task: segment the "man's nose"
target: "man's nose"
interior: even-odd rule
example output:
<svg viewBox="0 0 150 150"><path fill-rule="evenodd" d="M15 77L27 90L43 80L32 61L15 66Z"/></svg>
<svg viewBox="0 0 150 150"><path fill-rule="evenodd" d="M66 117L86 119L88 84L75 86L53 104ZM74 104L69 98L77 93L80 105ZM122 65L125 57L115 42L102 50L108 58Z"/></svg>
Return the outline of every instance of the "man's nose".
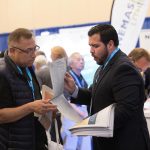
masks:
<svg viewBox="0 0 150 150"><path fill-rule="evenodd" d="M34 59L36 56L36 55L35 51L31 53L31 55Z"/></svg>
<svg viewBox="0 0 150 150"><path fill-rule="evenodd" d="M90 47L90 53L93 53L94 52L94 48L92 47Z"/></svg>

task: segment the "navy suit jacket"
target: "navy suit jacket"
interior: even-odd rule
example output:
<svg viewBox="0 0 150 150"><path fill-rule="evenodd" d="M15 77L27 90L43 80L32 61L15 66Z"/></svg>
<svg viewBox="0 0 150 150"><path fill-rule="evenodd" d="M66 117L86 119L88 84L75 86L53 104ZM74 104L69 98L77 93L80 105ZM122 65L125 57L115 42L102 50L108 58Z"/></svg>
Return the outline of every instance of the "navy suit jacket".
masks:
<svg viewBox="0 0 150 150"><path fill-rule="evenodd" d="M77 99L73 99L72 102L77 103L89 105L91 102L91 114L95 114L102 109L113 103L116 103L115 113L114 130L114 137L112 138L93 137L93 144L94 150L150 150L150 140L146 122L143 111L143 107L145 99L144 86L143 80L140 74L128 58L122 51L118 51L115 55L110 61L104 69L99 76L99 77L96 83L96 77L94 78L92 88L89 90L83 89L79 89L78 95Z"/></svg>

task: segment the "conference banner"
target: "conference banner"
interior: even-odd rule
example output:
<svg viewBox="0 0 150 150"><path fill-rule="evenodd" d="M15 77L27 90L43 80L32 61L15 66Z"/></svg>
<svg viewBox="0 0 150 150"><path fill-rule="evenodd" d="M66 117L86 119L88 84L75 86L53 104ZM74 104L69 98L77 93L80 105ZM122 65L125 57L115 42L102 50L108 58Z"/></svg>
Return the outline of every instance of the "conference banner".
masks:
<svg viewBox="0 0 150 150"><path fill-rule="evenodd" d="M150 53L150 29L143 29L142 31L141 29L139 41L140 43L140 47L141 47L149 51Z"/></svg>
<svg viewBox="0 0 150 150"><path fill-rule="evenodd" d="M135 48L137 43L140 32L148 9L149 4L149 0L114 0L112 8L111 20L111 24L114 26L117 31L119 38L119 48L127 54L133 49Z"/></svg>

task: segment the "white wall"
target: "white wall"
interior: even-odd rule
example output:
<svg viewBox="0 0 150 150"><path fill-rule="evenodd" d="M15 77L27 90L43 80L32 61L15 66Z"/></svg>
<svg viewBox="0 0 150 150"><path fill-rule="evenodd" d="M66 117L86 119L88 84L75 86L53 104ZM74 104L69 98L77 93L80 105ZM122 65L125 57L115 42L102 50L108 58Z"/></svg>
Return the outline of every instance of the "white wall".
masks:
<svg viewBox="0 0 150 150"><path fill-rule="evenodd" d="M36 29L50 27L62 26L80 24L98 22L109 21L110 18L111 8L113 0L60 0L0 0L0 33L10 32L16 28L21 27L23 27L31 29ZM147 16L150 16L150 6L148 11Z"/></svg>

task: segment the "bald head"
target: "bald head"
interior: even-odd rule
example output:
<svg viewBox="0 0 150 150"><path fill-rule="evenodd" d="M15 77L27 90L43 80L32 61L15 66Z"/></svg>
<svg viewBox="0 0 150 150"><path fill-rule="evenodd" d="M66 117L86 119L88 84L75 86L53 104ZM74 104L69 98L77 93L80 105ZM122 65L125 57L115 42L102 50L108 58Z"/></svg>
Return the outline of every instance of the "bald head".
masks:
<svg viewBox="0 0 150 150"><path fill-rule="evenodd" d="M51 57L52 61L54 61L61 58L66 57L67 59L67 54L64 48L59 46L54 46L56 47L51 48Z"/></svg>

